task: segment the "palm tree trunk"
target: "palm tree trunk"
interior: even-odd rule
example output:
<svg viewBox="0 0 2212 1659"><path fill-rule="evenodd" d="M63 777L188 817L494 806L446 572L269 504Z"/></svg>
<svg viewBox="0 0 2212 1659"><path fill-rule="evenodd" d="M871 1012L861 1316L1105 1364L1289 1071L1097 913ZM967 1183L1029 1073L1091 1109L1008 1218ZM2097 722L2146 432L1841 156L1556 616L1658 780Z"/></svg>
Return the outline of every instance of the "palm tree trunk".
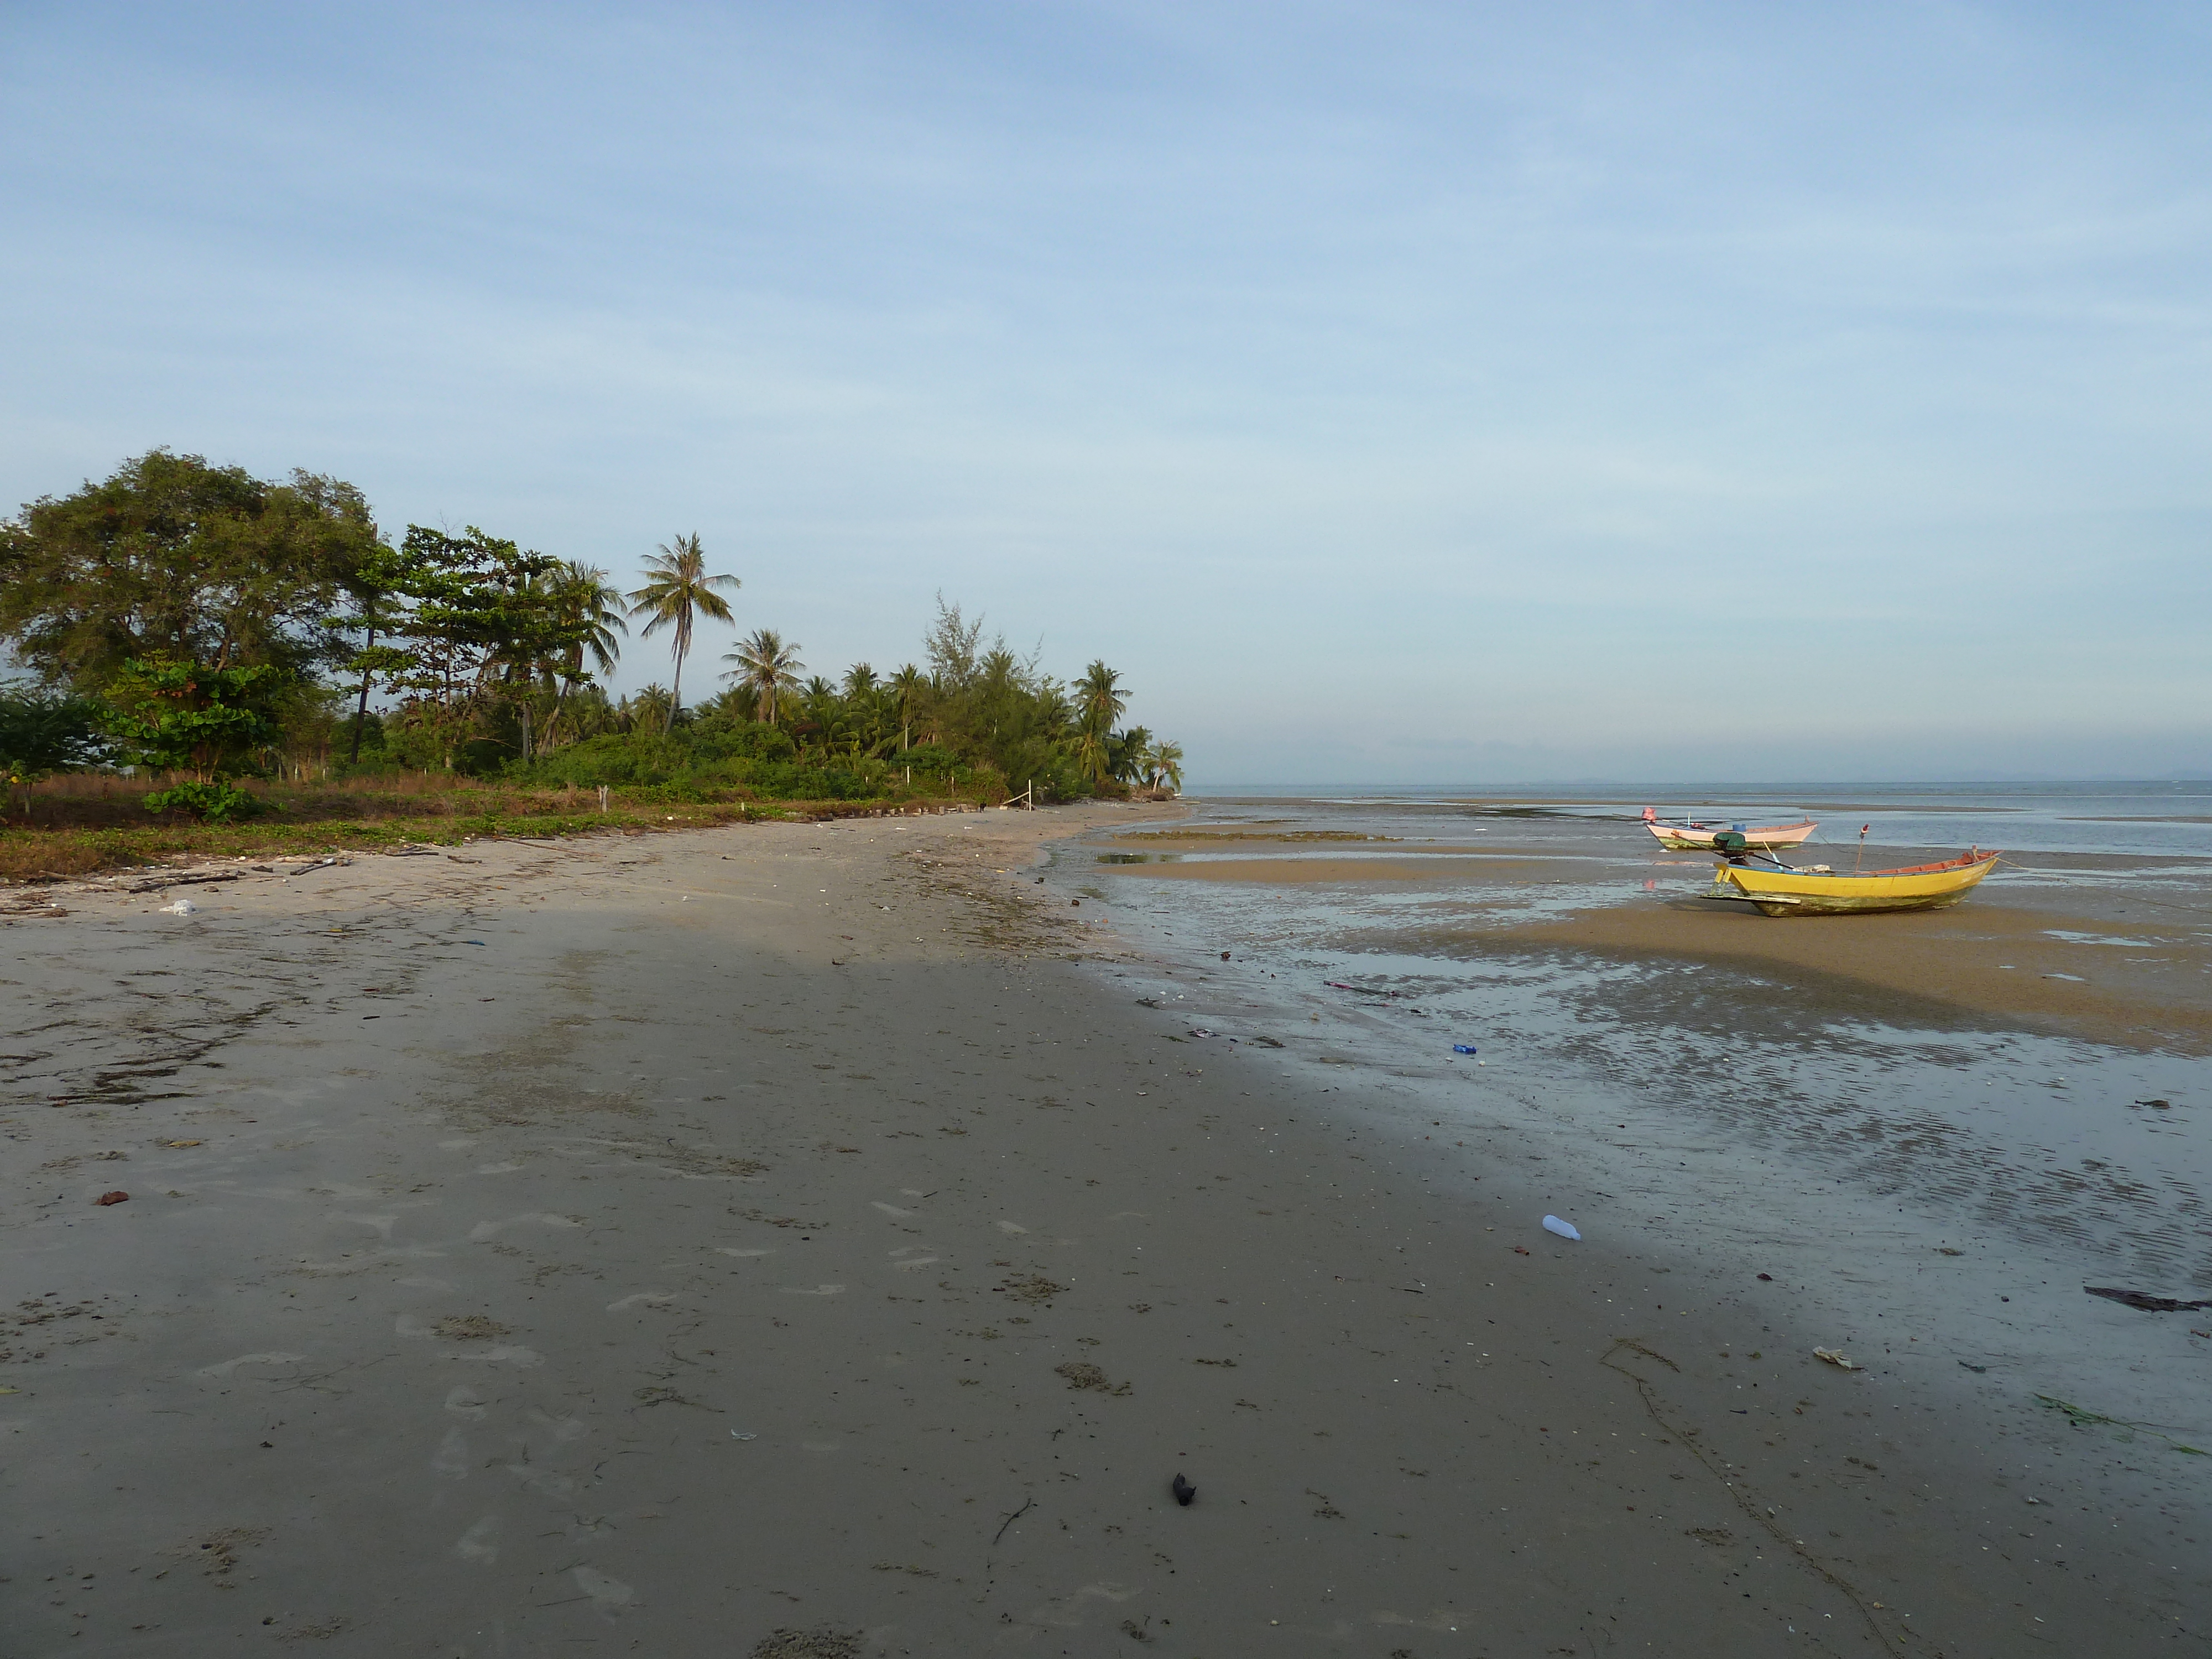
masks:
<svg viewBox="0 0 2212 1659"><path fill-rule="evenodd" d="M671 733L676 712L680 705L681 675L684 653L680 647L675 653L675 666L670 707L664 727L664 738Z"/></svg>

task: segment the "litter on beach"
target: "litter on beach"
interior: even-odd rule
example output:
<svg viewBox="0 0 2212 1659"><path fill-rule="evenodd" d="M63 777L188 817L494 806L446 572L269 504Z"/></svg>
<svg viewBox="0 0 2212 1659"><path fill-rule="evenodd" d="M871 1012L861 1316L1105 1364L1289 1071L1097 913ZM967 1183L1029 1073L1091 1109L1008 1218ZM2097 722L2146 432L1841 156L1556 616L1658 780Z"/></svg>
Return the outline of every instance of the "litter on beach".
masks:
<svg viewBox="0 0 2212 1659"><path fill-rule="evenodd" d="M1582 1236L1574 1225L1553 1215L1547 1214L1542 1218L1541 1225L1547 1231L1571 1240L1580 1242Z"/></svg>
<svg viewBox="0 0 2212 1659"><path fill-rule="evenodd" d="M131 1196L127 1192L118 1189L103 1194L95 1200L96 1206L107 1206L128 1201Z"/></svg>
<svg viewBox="0 0 2212 1659"><path fill-rule="evenodd" d="M1840 1350L1816 1346L1813 1352L1814 1356L1838 1368L1849 1371L1861 1370L1864 1368L1850 1359Z"/></svg>
<svg viewBox="0 0 2212 1659"><path fill-rule="evenodd" d="M161 908L161 913L179 915L189 915L197 913L198 907L188 899L179 898L171 904Z"/></svg>
<svg viewBox="0 0 2212 1659"><path fill-rule="evenodd" d="M1472 1055L1477 1054L1478 1050L1476 1044L1455 1043L1453 1047L1453 1052L1459 1054Z"/></svg>

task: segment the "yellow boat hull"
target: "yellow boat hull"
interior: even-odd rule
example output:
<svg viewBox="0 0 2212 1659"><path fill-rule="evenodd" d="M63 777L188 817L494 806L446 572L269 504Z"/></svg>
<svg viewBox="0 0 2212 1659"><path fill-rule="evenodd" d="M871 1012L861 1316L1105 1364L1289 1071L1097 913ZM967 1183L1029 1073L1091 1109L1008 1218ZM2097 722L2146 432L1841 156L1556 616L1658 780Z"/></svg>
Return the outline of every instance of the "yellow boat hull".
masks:
<svg viewBox="0 0 2212 1659"><path fill-rule="evenodd" d="M1938 865L1856 874L1805 872L1724 865L1717 869L1713 896L1752 902L1767 916L1814 915L1938 908L1958 902L1990 872L2000 855L1976 853Z"/></svg>

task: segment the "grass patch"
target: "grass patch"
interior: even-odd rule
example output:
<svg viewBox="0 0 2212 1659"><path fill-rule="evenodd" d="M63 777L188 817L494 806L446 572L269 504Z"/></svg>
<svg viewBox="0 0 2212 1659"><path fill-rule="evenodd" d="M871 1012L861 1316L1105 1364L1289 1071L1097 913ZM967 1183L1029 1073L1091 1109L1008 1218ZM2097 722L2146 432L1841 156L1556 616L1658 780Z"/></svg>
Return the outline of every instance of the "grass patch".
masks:
<svg viewBox="0 0 2212 1659"><path fill-rule="evenodd" d="M276 786L255 787L267 811L249 821L216 823L149 817L143 803L149 787L110 779L104 791L38 789L31 796L27 825L18 812L0 833L0 882L50 881L195 860L371 850L410 844L454 845L465 840L508 837L543 839L609 833L638 834L760 821L822 819L966 810L986 804L971 797L906 795L860 799L686 802L635 799L614 791L603 814L593 794L559 790L532 791L441 780L426 788L410 778L356 789Z"/></svg>

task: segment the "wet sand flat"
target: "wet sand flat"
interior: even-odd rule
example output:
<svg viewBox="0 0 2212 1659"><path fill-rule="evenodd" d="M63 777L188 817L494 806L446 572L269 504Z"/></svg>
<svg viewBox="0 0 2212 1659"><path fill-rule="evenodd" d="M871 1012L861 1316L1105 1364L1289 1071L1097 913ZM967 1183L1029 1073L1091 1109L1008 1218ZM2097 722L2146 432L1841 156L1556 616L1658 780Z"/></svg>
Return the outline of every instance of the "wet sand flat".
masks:
<svg viewBox="0 0 2212 1659"><path fill-rule="evenodd" d="M1586 910L1568 918L1499 929L1487 937L1496 945L1559 946L1613 956L1668 957L1841 978L2007 1019L2024 1020L2103 1043L2196 1054L2212 1053L2212 927L2008 906L1984 897L1943 910L1851 917L1769 919L1744 908L1697 902L1629 903Z"/></svg>
<svg viewBox="0 0 2212 1659"><path fill-rule="evenodd" d="M2212 1053L2212 905L2198 910L2117 896L2111 888L2067 889L2008 900L2002 884L1987 884L1959 905L1940 910L1838 917L1767 919L1748 908L1698 899L1711 859L1632 848L1635 858L1606 859L1507 841L1474 849L1458 843L1401 849L1382 844L1358 857L1271 852L1268 843L1293 838L1226 832L1152 831L1115 838L1114 846L1144 846L1147 862L1102 866L1102 873L1140 875L1145 880L1298 890L1448 884L1471 916L1480 913L1488 894L1518 895L1537 886L1574 913L1530 921L1510 914L1464 925L1465 934L1491 950L1522 945L1577 950L1620 959L1658 958L1749 966L1838 979L2122 1046ZM1420 936L1425 944L1449 947L1449 935L1435 930ZM2081 860L2127 869L2143 860ZM1628 897L1647 878L1658 890Z"/></svg>
<svg viewBox="0 0 2212 1659"><path fill-rule="evenodd" d="M2006 1400L1967 1419L1919 1404L1885 1350L1826 1364L1789 1291L1728 1260L1565 1243L1536 1226L1544 1197L1463 1135L1387 1132L1361 1115L1359 1073L1293 1074L1263 1051L1209 1047L1112 994L1121 943L1032 875L1042 842L1133 812L1094 810L475 847L159 894L64 893L64 916L9 922L0 1434L12 1547L1 1606L13 1653L191 1654L313 1640L330 1654L526 1655L579 1648L676 1655L1769 1653L1803 1635L1832 1654L2168 1650L2203 1632L2200 1556L2148 1519L2094 1508L2098 1456L2053 1413ZM2039 1508L2002 1467L2031 1451L2045 1466Z"/></svg>

